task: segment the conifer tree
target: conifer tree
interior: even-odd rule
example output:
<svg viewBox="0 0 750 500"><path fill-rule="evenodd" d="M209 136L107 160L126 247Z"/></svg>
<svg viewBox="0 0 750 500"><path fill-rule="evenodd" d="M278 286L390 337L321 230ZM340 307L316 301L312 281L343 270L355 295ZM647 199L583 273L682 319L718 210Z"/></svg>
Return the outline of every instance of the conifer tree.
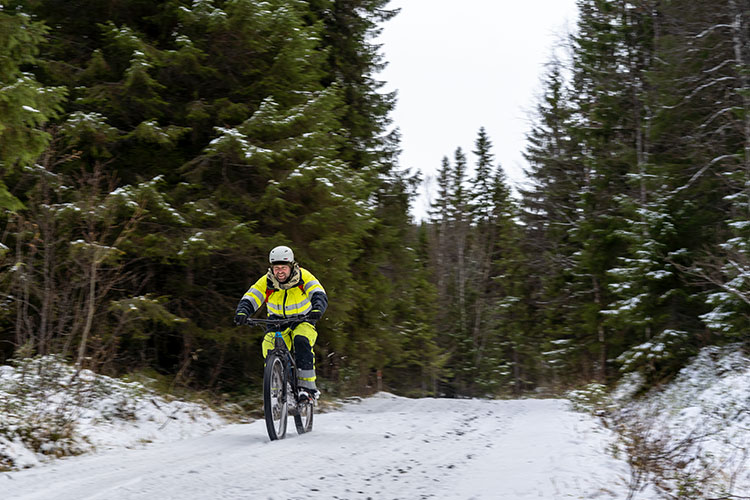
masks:
<svg viewBox="0 0 750 500"><path fill-rule="evenodd" d="M480 224L484 221L488 221L491 216L493 207L493 190L495 187L493 184L493 166L494 156L491 151L492 145L484 127L481 127L478 133L473 154L477 157L472 185L472 199L471 204L473 211L473 220Z"/></svg>
<svg viewBox="0 0 750 500"><path fill-rule="evenodd" d="M492 166L491 142L482 128L475 143L477 160L473 199L479 200L482 208L477 210L472 229L472 261L475 272L471 276L473 322L472 329L475 378L472 391L477 394L513 392L519 394L533 384L538 374L537 341L527 314L528 267L523 253L521 231L517 221L519 213L518 207L511 194L504 171L500 165Z"/></svg>
<svg viewBox="0 0 750 500"><path fill-rule="evenodd" d="M657 376L668 368L674 369L692 350L685 316L679 312L685 307L685 292L680 289L681 283L674 262L680 262L683 252L671 249L676 239L676 228L670 216L670 196L651 190L648 195L653 198L637 208L631 209L638 219L627 221L631 229L624 229L621 233L629 244L629 249L626 255L620 258L620 266L608 270L613 280L609 287L618 298L611 304L610 309L602 311L608 317L607 324L614 332L619 332L622 344L612 346L625 351L617 357L622 371L638 370L650 377Z"/></svg>
<svg viewBox="0 0 750 500"><path fill-rule="evenodd" d="M522 200L522 216L526 229L522 246L528 250L530 300L537 304L539 320L531 328L549 343L546 347L548 365L552 367L552 378L559 372L570 374L578 369L575 365L575 324L572 316L576 310L572 300L575 296L570 287L574 264L581 245L573 236L581 215L580 209L583 193L581 187L585 182L587 173L582 161L582 153L573 136L574 126L574 110L563 76L562 62L554 59L549 65L544 92L537 106L535 120L528 136L524 155L530 166L527 172L531 186L521 188Z"/></svg>
<svg viewBox="0 0 750 500"><path fill-rule="evenodd" d="M467 334L472 338L472 362L476 371L474 375L475 385L486 390L498 385L494 364L501 365L503 359L497 350L494 336L495 322L490 320L497 298L497 291L493 285L493 263L499 250L514 243L503 239L507 235L498 230L503 222L514 216L508 206L510 194L507 188L501 167L495 171L492 144L483 126L478 132L473 153L476 158L473 180L469 194L470 198L470 237L467 252L468 269L465 278L467 293Z"/></svg>
<svg viewBox="0 0 750 500"><path fill-rule="evenodd" d="M452 211L449 215L450 219L450 226L454 247L451 252L454 257L456 295L459 326L458 334L464 337L468 331L467 326L467 310L466 291L468 263L467 258L467 251L470 225L471 221L470 204L470 195L466 185L467 179L467 157L459 146L454 152L454 163L451 173L451 195L450 193Z"/></svg>
<svg viewBox="0 0 750 500"><path fill-rule="evenodd" d="M149 185L153 188L140 206L144 213L137 227L116 245L123 267L137 277L138 288L100 297L102 306L86 332L113 332L127 323L131 337L120 336L119 360L150 364L177 375L176 384L208 379L212 385L234 379L232 373L260 373L256 344L261 333L230 328L231 311L250 280L265 269L268 247L281 243L293 245L301 263L313 270L333 297L326 321L320 324L320 374L362 386L373 369L403 362L401 325L413 323L428 346L432 331L421 310L400 308L401 301L417 304L430 295L429 286L411 287L405 271L414 256L393 251L413 247L407 211L414 180L395 170L398 136L386 130L393 96L380 95L374 75L381 64L378 48L370 41L379 21L390 17L382 2L276 1L266 2L209 0L200 2L147 3L131 1L108 5L90 1L73 16L71 4L19 2L54 28L54 43L46 46L33 66L42 85L71 85L72 95L56 125L55 150L48 151L49 164L65 185L72 185L76 174L104 167L117 193ZM158 299L142 310L152 318L130 322L123 305L146 291ZM438 378L439 350L435 350L424 372ZM59 332L77 346L80 331L67 324ZM112 227L128 222L128 211L112 212ZM60 253L61 265L70 265L74 255ZM39 179L30 174L22 182L40 187ZM88 336L86 352L100 352ZM68 234L58 225L56 238L66 240ZM181 321L164 323L165 311ZM392 204L394 191L401 201Z"/></svg>
<svg viewBox="0 0 750 500"><path fill-rule="evenodd" d="M440 302L445 304L438 318L438 342L446 351L443 391L452 394L478 395L500 393L512 388L515 381L521 391L527 387L522 380L528 377L529 384L535 374L538 361L531 353L534 342L527 342L531 337L526 330L528 326L525 305L518 304L525 295L523 263L519 228L516 221L518 213L501 166L493 166L492 142L482 127L475 142L476 165L471 187L467 186L468 161L461 147L455 150L453 163L444 157L438 177L438 191L431 215L432 268Z"/></svg>
<svg viewBox="0 0 750 500"><path fill-rule="evenodd" d="M32 164L42 153L50 141L50 134L43 129L44 125L59 113L61 104L67 92L63 87L43 86L32 73L23 69L29 65L34 64L40 47L49 31L43 23L33 20L29 14L20 9L4 10L0 7L0 172L5 176L15 173L18 169ZM9 192L5 183L0 178L0 209L18 210L23 206L20 200Z"/></svg>
<svg viewBox="0 0 750 500"><path fill-rule="evenodd" d="M529 249L526 245L522 226L518 224L520 210L511 194L503 170L498 167L494 176L493 197L493 221L496 228L491 231L496 235L492 248L492 266L490 272L492 283L490 295L492 306L486 327L492 332L492 347L484 366L480 366L480 372L488 371L494 373L493 382L495 386L518 395L544 382L545 373L540 348L545 339L544 333L538 327L539 322L534 303L535 281L531 279L533 270ZM493 358L501 362L487 365Z"/></svg>
<svg viewBox="0 0 750 500"><path fill-rule="evenodd" d="M381 92L384 82L377 80L376 74L384 65L383 57L379 52L380 46L371 42L382 31L382 24L395 16L399 11L386 9L389 0L360 0L340 1L332 0L312 2L312 9L324 23L323 43L327 49L328 59L324 84L329 85L336 82L342 89L345 109L342 124L348 133L346 140L341 146L341 158L354 169L368 169L376 176L381 170L375 166L388 170L387 156L393 150L397 140L389 131L390 120L388 115L395 105L395 93ZM371 180L377 182L377 176Z"/></svg>
<svg viewBox="0 0 750 500"><path fill-rule="evenodd" d="M660 54L664 63L663 77L668 78L679 91L673 95L664 94L665 105L658 118L674 124L678 128L663 132L673 146L672 155L678 157L679 167L672 170L674 193L693 207L704 206L700 214L696 210L686 211L684 221L686 230L699 234L702 245L698 248L691 244L695 239L684 243L694 262L684 269L689 280L701 288L708 284L703 320L710 329L726 340L742 336L747 326L748 300L748 283L745 277L750 265L746 247L750 161L750 79L748 73L750 54L748 47L750 19L746 2L728 0L712 5L664 5L661 12L666 21L663 37L671 42ZM682 65L668 64L681 57Z"/></svg>

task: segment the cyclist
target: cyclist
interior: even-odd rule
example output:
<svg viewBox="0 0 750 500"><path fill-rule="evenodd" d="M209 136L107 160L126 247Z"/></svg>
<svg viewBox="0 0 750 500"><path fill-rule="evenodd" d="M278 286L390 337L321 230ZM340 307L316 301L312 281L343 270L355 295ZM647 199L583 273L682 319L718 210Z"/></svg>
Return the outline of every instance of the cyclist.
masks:
<svg viewBox="0 0 750 500"><path fill-rule="evenodd" d="M316 382L313 347L317 338L316 323L322 316L328 306L328 298L322 285L310 272L303 268L295 261L292 249L286 246L277 246L270 251L269 258L270 267L266 275L259 278L247 291L240 300L235 312L234 323L238 325L244 325L252 315L266 302L269 319L290 319L289 323L284 326L284 339L290 349L293 341L300 389L299 400L310 399L314 400L319 397ZM262 342L262 353L265 358L274 345L274 333L269 328ZM306 318L304 322L296 322L302 315Z"/></svg>

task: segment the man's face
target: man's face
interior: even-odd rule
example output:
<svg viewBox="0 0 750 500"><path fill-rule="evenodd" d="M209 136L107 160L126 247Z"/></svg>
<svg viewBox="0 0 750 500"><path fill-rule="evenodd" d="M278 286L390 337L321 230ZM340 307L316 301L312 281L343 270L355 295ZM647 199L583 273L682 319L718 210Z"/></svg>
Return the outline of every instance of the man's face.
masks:
<svg viewBox="0 0 750 500"><path fill-rule="evenodd" d="M291 266L287 264L273 264L272 269L273 273L277 280L282 283L286 281L290 277L291 271Z"/></svg>

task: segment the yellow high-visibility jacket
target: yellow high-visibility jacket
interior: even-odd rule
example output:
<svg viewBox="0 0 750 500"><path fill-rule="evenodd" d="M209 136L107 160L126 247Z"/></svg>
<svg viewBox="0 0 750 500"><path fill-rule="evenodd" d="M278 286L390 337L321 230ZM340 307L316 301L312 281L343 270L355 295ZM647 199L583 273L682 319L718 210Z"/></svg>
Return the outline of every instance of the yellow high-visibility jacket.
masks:
<svg viewBox="0 0 750 500"><path fill-rule="evenodd" d="M241 301L248 301L252 307L252 314L266 302L269 318L292 318L306 314L315 309L324 312L327 307L328 301L326 293L323 287L314 275L305 269L300 267L300 280L296 285L287 289L275 289L272 281L266 274L257 280L242 297Z"/></svg>

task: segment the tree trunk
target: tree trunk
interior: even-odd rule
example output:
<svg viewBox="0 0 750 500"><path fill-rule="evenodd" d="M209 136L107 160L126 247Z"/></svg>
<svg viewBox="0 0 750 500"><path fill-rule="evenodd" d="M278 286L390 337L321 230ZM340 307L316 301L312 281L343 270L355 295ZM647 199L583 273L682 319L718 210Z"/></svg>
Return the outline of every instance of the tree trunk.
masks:
<svg viewBox="0 0 750 500"><path fill-rule="evenodd" d="M607 354L606 333L602 321L597 321L597 328L598 340L600 348L600 354L599 361L600 365L598 377L602 383L606 380L606 366ZM598 310L602 310L603 307L602 302L600 286L598 279L594 275L592 278L592 282L594 289L595 302L596 302Z"/></svg>
<svg viewBox="0 0 750 500"><path fill-rule="evenodd" d="M85 355L87 343L93 320L95 309L96 298L95 294L96 290L97 271L98 265L98 257L95 255L91 262L90 271L89 291L86 320L82 334L78 352L77 360L76 364L78 368L83 367L83 362Z"/></svg>

